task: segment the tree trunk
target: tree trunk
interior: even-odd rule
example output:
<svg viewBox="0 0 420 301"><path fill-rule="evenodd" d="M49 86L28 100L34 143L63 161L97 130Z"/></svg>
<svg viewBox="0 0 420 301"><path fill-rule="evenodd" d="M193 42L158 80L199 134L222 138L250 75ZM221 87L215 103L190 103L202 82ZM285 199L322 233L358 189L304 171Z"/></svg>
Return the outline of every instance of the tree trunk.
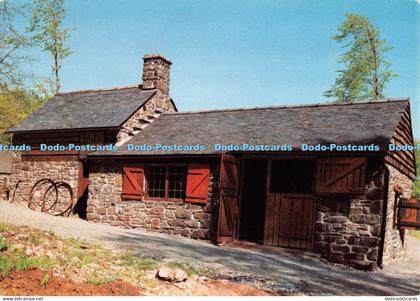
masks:
<svg viewBox="0 0 420 301"><path fill-rule="evenodd" d="M378 76L379 70L378 50L374 38L373 33L371 33L368 29L369 42L371 49L373 57L373 84L374 94L376 99L379 99L380 95L379 86L379 74Z"/></svg>
<svg viewBox="0 0 420 301"><path fill-rule="evenodd" d="M56 53L54 57L55 63L55 68L54 66L55 72L55 91L56 94L60 92L60 84L58 64L58 57Z"/></svg>

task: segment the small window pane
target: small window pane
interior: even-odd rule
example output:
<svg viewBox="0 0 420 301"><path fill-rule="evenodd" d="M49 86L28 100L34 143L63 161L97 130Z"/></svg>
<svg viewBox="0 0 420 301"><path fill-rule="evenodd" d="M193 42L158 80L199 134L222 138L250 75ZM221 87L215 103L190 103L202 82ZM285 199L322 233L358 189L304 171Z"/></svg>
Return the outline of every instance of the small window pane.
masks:
<svg viewBox="0 0 420 301"><path fill-rule="evenodd" d="M185 198L186 191L187 171L186 167L182 166L170 166L168 172L168 197L171 198L181 199Z"/></svg>
<svg viewBox="0 0 420 301"><path fill-rule="evenodd" d="M165 185L166 167L162 166L153 166L148 168L148 179L147 177L148 184L148 196L151 197L155 197L164 198L165 196Z"/></svg>

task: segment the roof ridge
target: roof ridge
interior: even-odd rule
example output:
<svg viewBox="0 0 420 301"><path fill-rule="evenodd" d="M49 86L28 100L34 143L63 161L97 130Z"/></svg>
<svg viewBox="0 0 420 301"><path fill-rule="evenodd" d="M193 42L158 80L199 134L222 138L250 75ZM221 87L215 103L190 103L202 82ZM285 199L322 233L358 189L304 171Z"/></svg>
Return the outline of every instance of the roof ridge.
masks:
<svg viewBox="0 0 420 301"><path fill-rule="evenodd" d="M310 104L290 105L283 105L273 106L259 107L241 108L223 109L205 110L197 111L175 112L170 112L162 115L176 115L189 114L212 113L223 112L246 111L257 110L276 109L299 108L327 107L334 106L344 106L366 104L384 103L393 102L400 102L409 101L409 97L405 98L390 98L378 100L363 101L357 102L349 102L343 103L331 102Z"/></svg>
<svg viewBox="0 0 420 301"><path fill-rule="evenodd" d="M124 86L120 86L108 88L89 89L65 92L61 92L54 95L57 96L73 94L85 93L98 92L103 92L117 90L122 90L126 89L139 88L140 90L140 85L138 84L133 84L131 85Z"/></svg>

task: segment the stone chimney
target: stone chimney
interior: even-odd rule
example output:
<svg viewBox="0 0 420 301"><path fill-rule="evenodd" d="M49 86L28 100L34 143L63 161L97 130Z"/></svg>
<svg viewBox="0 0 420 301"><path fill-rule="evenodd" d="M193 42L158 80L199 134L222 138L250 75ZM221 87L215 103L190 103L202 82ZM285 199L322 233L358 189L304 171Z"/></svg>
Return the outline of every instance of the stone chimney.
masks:
<svg viewBox="0 0 420 301"><path fill-rule="evenodd" d="M142 78L143 82L141 86L143 90L155 89L159 89L163 94L169 95L170 69L171 62L167 59L161 55L157 54L150 54L144 56L143 74Z"/></svg>

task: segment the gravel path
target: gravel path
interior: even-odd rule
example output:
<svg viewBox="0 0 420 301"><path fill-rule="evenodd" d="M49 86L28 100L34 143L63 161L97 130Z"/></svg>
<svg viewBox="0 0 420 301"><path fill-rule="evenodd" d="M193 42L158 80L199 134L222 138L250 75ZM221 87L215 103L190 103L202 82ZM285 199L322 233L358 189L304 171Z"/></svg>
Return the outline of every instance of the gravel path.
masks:
<svg viewBox="0 0 420 301"><path fill-rule="evenodd" d="M131 249L141 256L175 260L186 260L199 264L203 263L224 271L234 280L246 283L252 283L279 291L299 292L311 295L419 295L420 265L418 256L410 261L400 262L385 271L373 272L365 272L352 269L341 265L327 264L321 261L312 253L288 249L256 247L255 245L242 245L243 248L219 247L206 242L193 240L171 235L151 233L98 224L90 223L80 219L57 217L33 211L28 208L0 201L0 222L4 222L52 231L56 234L65 238L72 237L81 239L90 242L99 242L104 246L114 250L122 250ZM408 237L407 241L419 249L419 241Z"/></svg>

